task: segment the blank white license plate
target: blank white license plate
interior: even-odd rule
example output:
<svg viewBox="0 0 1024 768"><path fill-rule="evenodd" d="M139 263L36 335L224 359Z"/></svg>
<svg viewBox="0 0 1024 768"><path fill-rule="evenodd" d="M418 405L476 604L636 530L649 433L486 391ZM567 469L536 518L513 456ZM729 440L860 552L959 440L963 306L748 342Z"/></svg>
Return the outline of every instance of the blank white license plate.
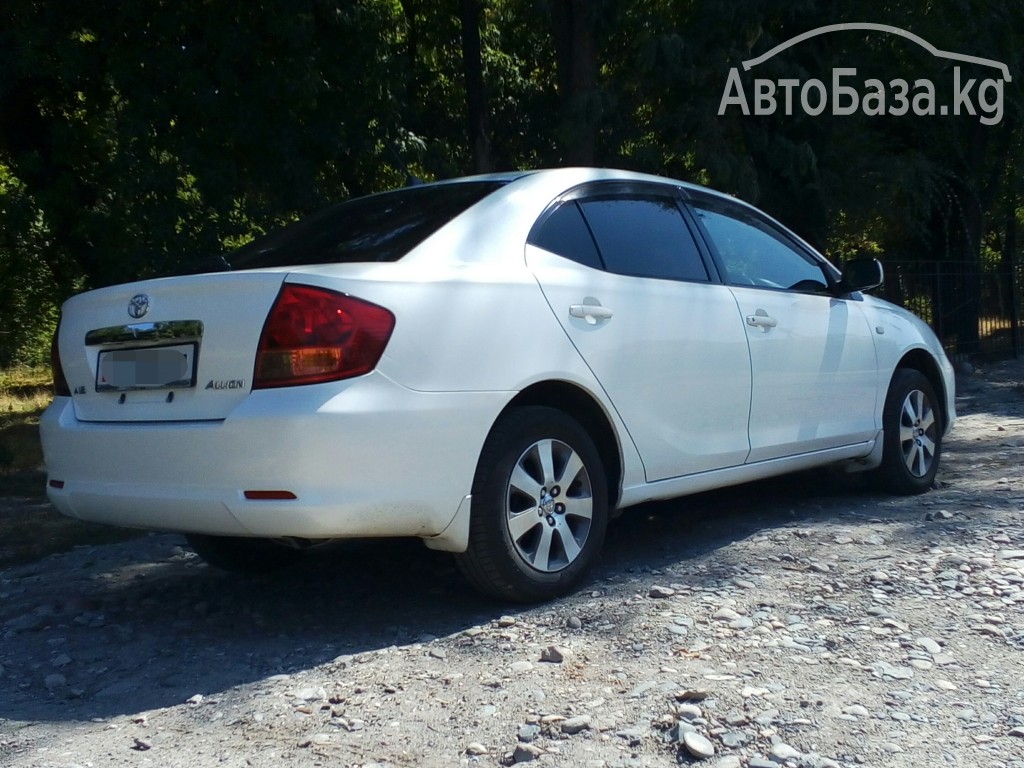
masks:
<svg viewBox="0 0 1024 768"><path fill-rule="evenodd" d="M189 388L195 386L195 344L101 351L99 355L96 385L96 391L119 391L145 389Z"/></svg>

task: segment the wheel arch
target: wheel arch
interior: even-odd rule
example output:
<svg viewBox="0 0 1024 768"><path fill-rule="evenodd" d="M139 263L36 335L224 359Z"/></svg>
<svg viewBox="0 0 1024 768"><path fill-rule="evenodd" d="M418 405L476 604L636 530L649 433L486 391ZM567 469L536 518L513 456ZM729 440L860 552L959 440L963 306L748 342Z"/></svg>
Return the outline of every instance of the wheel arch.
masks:
<svg viewBox="0 0 1024 768"><path fill-rule="evenodd" d="M899 369L909 369L916 370L924 375L932 386L938 399L937 406L946 403L948 394L944 379L938 364L930 353L924 349L917 348L909 351L902 356L893 373L893 378ZM936 407L936 411L941 419L941 432L945 432L948 417L944 407Z"/></svg>
<svg viewBox="0 0 1024 768"><path fill-rule="evenodd" d="M608 486L609 509L616 510L620 499L623 470L623 458L617 434L604 408L593 395L577 385L562 380L549 380L530 385L515 396L502 411L495 423L511 409L526 406L544 406L554 408L576 420L590 436L596 447L604 467Z"/></svg>

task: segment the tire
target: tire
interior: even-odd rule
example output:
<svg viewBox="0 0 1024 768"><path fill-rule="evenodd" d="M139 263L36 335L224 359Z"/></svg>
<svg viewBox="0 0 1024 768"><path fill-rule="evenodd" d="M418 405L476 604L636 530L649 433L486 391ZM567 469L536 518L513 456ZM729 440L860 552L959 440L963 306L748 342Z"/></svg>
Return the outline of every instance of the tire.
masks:
<svg viewBox="0 0 1024 768"><path fill-rule="evenodd" d="M302 557L302 551L266 538L252 538L217 536L201 534L187 534L186 539L194 551L209 565L225 571L255 575L272 572L293 564Z"/></svg>
<svg viewBox="0 0 1024 768"><path fill-rule="evenodd" d="M883 411L883 458L877 473L883 487L895 495L909 495L923 493L933 486L940 461L942 432L942 424L937 397L931 384L921 372L913 369L897 369L890 384Z"/></svg>
<svg viewBox="0 0 1024 768"><path fill-rule="evenodd" d="M483 447L473 482L469 543L468 550L455 558L466 579L484 595L515 602L540 602L568 593L585 577L603 545L609 517L606 474L593 440L576 421L554 408L530 406L511 410L494 426Z"/></svg>

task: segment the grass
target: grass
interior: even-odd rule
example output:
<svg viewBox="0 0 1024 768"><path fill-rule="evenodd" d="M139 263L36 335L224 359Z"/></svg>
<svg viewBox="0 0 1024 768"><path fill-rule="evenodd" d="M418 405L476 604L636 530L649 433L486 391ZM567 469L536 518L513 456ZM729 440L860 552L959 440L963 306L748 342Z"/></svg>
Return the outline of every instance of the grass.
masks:
<svg viewBox="0 0 1024 768"><path fill-rule="evenodd" d="M52 399L49 370L39 368L16 368L0 372L0 495L29 495L42 496L44 489L40 469L43 463L43 458L38 432L39 417Z"/></svg>
<svg viewBox="0 0 1024 768"><path fill-rule="evenodd" d="M52 399L50 370L41 368L16 368L0 371L0 568L31 561L56 552L66 551L76 546L108 543L138 536L140 532L81 522L59 514L45 500L45 474L38 428L39 418Z"/></svg>

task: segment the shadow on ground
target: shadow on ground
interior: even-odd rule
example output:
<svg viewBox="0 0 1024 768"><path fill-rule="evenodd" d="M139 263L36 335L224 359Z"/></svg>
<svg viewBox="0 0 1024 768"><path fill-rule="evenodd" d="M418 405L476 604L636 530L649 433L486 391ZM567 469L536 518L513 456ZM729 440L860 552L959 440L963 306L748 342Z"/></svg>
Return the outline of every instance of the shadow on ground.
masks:
<svg viewBox="0 0 1024 768"><path fill-rule="evenodd" d="M974 466L1016 466L1001 432L954 443L939 489L923 496L898 500L876 493L864 479L819 471L633 508L612 525L605 550L591 580L575 595L538 607L499 605L476 596L465 585L448 555L428 550L417 541L351 542L312 555L293 569L255 580L213 571L190 554L176 535L151 535L121 543L80 548L0 572L0 719L69 721L105 718L180 704L196 693L211 696L279 674L299 674L346 656L452 636L506 614L525 614L536 627L561 628L570 615L585 615L596 595L622 608L616 633L629 633L629 601L670 572L672 581L707 587L743 566L728 545L757 535L781 536L787 528L811 528L825 536L830 525L888 524L887 545L921 550L933 545L935 536L970 537L972 520L984 519L988 502L1010 501L1011 491L961 505L968 512L940 527L924 523L928 511L972 493ZM325 680L345 674L340 665L316 672Z"/></svg>

